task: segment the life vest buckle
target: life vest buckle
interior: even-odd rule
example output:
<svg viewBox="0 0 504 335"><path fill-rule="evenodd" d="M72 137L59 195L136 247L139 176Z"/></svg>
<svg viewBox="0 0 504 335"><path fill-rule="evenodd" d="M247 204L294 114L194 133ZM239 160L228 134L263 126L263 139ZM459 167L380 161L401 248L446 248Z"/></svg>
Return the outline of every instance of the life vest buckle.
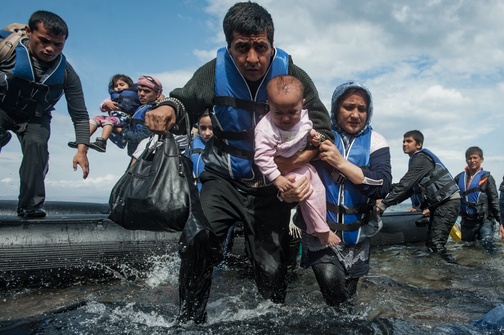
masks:
<svg viewBox="0 0 504 335"><path fill-rule="evenodd" d="M345 175L344 175L339 171L335 169L331 172L331 177L334 181L336 183L340 185L343 185L347 179Z"/></svg>

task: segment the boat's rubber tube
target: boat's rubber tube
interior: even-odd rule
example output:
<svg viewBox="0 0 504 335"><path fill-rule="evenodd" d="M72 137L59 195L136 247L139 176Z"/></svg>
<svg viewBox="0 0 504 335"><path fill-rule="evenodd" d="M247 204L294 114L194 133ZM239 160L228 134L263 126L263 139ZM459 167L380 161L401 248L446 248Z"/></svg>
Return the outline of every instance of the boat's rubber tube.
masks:
<svg viewBox="0 0 504 335"><path fill-rule="evenodd" d="M371 246L392 245L396 245L426 241L428 232L428 224L429 218L422 215L421 212L385 212L382 217L383 223L383 227L380 232L371 238Z"/></svg>
<svg viewBox="0 0 504 335"><path fill-rule="evenodd" d="M57 286L79 281L134 276L135 269L129 266L147 266L148 257L171 254L178 250L180 255L184 260L180 274L182 282L191 283L188 277L210 278L212 271L205 271L217 262L213 257L201 257L201 255L215 255L215 245L209 247L197 241L206 240L207 229L189 220L185 234L126 230L108 219L108 205L79 203L48 202L45 207L49 216L36 219L24 219L15 215L15 202L0 201L0 288L20 286L37 286L44 285ZM427 227L420 213L398 212L387 212L382 216L384 225L382 231L373 237L371 241L374 246L410 243L425 241L427 237ZM189 286L181 288L181 295L198 296L198 292L206 290L202 287ZM238 238L235 243L240 250L244 242ZM201 247L184 249L189 244L195 244ZM189 315L199 314L188 310ZM193 309L198 306L186 306ZM197 281L203 283L208 281Z"/></svg>
<svg viewBox="0 0 504 335"><path fill-rule="evenodd" d="M84 281L93 281L118 277L127 277L136 276L141 269L148 267L148 261L151 256L171 254L176 251L180 233L170 233L126 230L108 219L108 214L63 214L49 215L44 218L30 219L21 218L12 213L8 215L0 215L0 288L23 286L55 286ZM83 213L102 211L105 206L82 206ZM75 206L73 203L58 209L58 213L75 211L80 205ZM51 206L47 206L47 212L50 213Z"/></svg>
<svg viewBox="0 0 504 335"><path fill-rule="evenodd" d="M48 215L71 214L108 214L110 211L110 206L106 203L77 202L53 201L46 201L44 204L44 208ZM13 200L0 200L0 215L16 215L17 201Z"/></svg>

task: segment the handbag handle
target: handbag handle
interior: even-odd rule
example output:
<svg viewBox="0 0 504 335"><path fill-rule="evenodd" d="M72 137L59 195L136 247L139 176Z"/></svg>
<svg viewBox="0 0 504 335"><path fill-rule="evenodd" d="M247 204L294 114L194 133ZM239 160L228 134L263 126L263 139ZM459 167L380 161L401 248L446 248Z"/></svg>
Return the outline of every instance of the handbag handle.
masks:
<svg viewBox="0 0 504 335"><path fill-rule="evenodd" d="M164 142L160 145L156 144L154 149L158 148L163 147L163 154L171 159L178 159L178 173L181 177L185 175L179 147L172 133L167 133L159 136L158 142Z"/></svg>

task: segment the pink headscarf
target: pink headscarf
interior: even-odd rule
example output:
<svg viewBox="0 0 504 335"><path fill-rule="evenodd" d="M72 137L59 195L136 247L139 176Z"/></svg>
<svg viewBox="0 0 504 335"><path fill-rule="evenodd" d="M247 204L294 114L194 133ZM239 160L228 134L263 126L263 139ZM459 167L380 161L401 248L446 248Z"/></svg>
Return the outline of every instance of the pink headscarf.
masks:
<svg viewBox="0 0 504 335"><path fill-rule="evenodd" d="M139 86L145 86L159 93L162 93L162 86L161 82L157 78L150 76L142 76L138 79L137 84Z"/></svg>

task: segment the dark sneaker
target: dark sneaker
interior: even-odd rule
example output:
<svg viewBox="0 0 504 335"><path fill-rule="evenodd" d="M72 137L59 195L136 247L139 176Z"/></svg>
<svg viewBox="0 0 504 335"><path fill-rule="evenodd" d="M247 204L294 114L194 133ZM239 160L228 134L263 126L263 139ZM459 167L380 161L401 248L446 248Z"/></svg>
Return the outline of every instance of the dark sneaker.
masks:
<svg viewBox="0 0 504 335"><path fill-rule="evenodd" d="M11 133L1 128L0 129L0 149L8 143L12 137Z"/></svg>
<svg viewBox="0 0 504 335"><path fill-rule="evenodd" d="M103 138L99 137L97 137L95 142L90 143L89 147L99 152L106 152L106 148L107 140Z"/></svg>
<svg viewBox="0 0 504 335"><path fill-rule="evenodd" d="M46 216L46 212L41 208L33 208L29 209L24 209L24 215L22 215L26 218L39 218L44 217Z"/></svg>
<svg viewBox="0 0 504 335"><path fill-rule="evenodd" d="M68 146L71 148L77 149L78 148L78 144L74 141L70 142L68 142Z"/></svg>

